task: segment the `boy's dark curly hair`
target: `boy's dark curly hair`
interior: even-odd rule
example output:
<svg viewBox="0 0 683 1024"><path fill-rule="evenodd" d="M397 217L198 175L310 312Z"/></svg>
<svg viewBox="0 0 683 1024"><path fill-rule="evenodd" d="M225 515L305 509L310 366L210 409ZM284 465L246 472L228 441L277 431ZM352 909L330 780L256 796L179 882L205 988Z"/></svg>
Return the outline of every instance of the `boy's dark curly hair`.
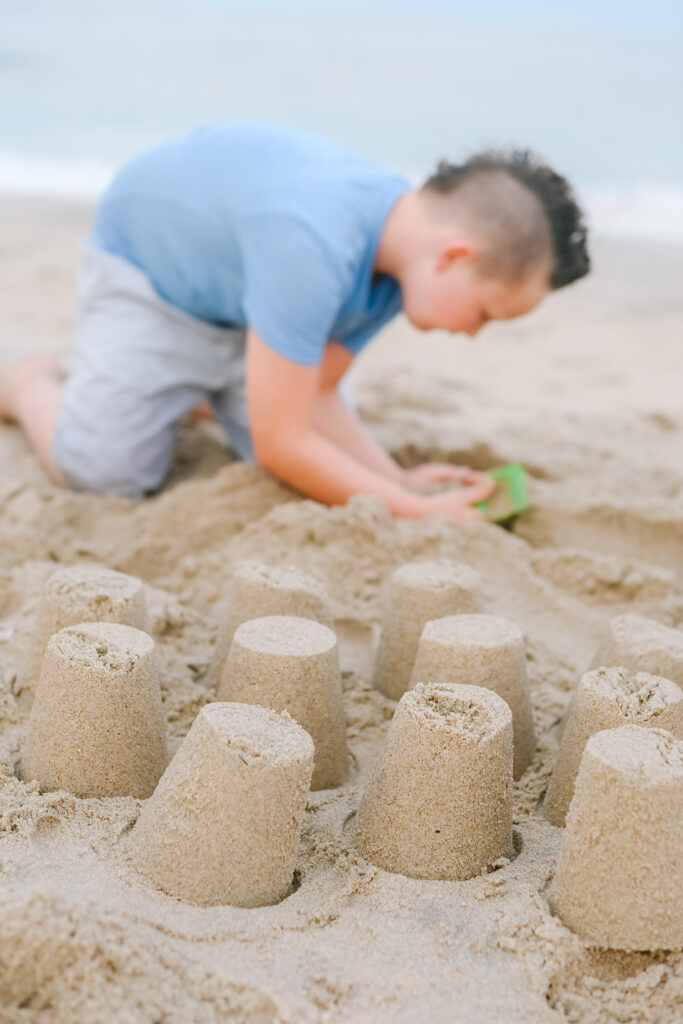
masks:
<svg viewBox="0 0 683 1024"><path fill-rule="evenodd" d="M443 160L439 161L436 170L424 183L423 190L454 197L468 184L470 193L477 193L477 184L488 182L488 195L482 195L482 213L488 214L489 221L493 216L495 201L495 181L507 176L523 186L536 197L544 212L552 243L553 265L550 280L551 288L557 289L584 277L590 271L590 259L587 249L587 230L583 213L577 202L572 188L568 181L543 162L530 149L512 148L486 150L470 156L464 163L457 165ZM514 227L514 212L506 208L506 198L502 194L500 217ZM529 264L529 250L531 238L521 240L521 259ZM475 194L473 199L476 216L477 198Z"/></svg>

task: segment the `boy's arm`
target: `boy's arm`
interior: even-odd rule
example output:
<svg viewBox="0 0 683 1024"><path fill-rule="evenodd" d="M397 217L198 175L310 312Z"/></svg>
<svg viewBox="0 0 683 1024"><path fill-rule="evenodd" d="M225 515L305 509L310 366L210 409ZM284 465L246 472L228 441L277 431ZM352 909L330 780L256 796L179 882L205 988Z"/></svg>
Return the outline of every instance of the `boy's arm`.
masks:
<svg viewBox="0 0 683 1024"><path fill-rule="evenodd" d="M439 463L424 463L409 469L404 469L379 445L356 412L347 403L339 392L337 385L353 360L353 354L338 341L330 341L325 348L321 365L318 391L314 399L313 422L317 432L368 468L380 473L384 477L412 490L417 485L458 481L464 485L484 482L484 476L468 467Z"/></svg>
<svg viewBox="0 0 683 1024"><path fill-rule="evenodd" d="M317 432L368 468L403 486L407 483L404 471L373 437L361 420L347 404L340 394L337 386L353 360L353 354L339 342L332 341L327 344L321 365L317 391L314 397L313 412L313 425Z"/></svg>
<svg viewBox="0 0 683 1024"><path fill-rule="evenodd" d="M246 383L250 425L256 458L264 467L287 483L311 497L327 504L345 504L351 496L361 493L377 495L385 501L392 514L417 518L430 514L463 514L461 518L475 518L476 514L469 504L487 496L492 488L483 486L469 488L457 496L442 496L442 500L417 495L377 472L363 465L320 434L315 427L314 414L315 397L319 390L321 366L300 365L280 355L268 346L250 327L247 333L247 354Z"/></svg>

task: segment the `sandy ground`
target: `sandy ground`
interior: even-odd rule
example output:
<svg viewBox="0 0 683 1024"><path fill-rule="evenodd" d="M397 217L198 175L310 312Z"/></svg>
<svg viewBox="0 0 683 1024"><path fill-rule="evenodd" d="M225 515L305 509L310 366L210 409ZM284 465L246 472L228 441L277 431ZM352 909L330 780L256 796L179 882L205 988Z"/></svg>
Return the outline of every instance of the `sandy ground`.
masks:
<svg viewBox="0 0 683 1024"><path fill-rule="evenodd" d="M502 1022L679 1022L683 995L682 954L609 954L586 946L549 913L547 897L562 834L537 812L557 752L557 720L611 617L630 610L678 627L683 624L683 413L680 406L683 247L607 242L594 246L596 273L520 321L488 326L475 342L433 332L425 336L396 321L367 350L352 371L361 410L382 442L406 464L426 458L453 459L484 468L519 458L532 473L535 506L510 532L493 526L392 520L377 500L361 497L333 510L302 499L255 467L234 462L211 427L183 428L172 483L163 494L142 504L68 494L47 484L15 427L0 429L0 1022L75 1022L397 1022ZM340 643L352 773L346 786L310 795L297 869L298 889L277 906L249 910L195 907L166 896L134 872L125 842L143 804L134 798L78 799L65 792L44 793L15 776L31 696L16 685L42 583L57 564L98 563L140 576L147 584L161 666L164 708L174 749L212 693L204 683L232 565L244 557L300 567L322 581L332 599ZM498 871L463 882L418 881L380 871L363 860L354 847L354 817L368 770L381 747L395 705L369 685L383 582L404 561L444 556L463 561L482 573L487 611L515 619L526 636L538 747L534 762L514 787L516 857ZM67 353L78 244L88 227L88 208L42 200L0 200L0 357L47 346Z"/></svg>

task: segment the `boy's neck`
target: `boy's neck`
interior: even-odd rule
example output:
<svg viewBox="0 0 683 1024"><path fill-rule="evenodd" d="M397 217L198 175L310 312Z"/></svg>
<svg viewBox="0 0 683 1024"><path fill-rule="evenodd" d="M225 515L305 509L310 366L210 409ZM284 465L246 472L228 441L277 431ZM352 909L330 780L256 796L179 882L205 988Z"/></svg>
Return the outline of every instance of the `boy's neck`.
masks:
<svg viewBox="0 0 683 1024"><path fill-rule="evenodd" d="M400 280L407 254L415 250L424 221L419 205L417 190L410 190L399 197L387 216L376 253L373 271L378 274L388 274Z"/></svg>

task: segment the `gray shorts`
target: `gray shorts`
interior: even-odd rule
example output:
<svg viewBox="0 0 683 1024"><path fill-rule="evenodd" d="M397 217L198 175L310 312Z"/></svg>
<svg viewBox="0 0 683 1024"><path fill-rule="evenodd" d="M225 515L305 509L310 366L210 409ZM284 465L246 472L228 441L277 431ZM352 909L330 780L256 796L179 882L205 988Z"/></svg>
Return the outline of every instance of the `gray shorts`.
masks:
<svg viewBox="0 0 683 1024"><path fill-rule="evenodd" d="M254 460L245 395L245 327L218 328L190 316L159 297L145 274L127 261L86 244L77 285L76 339L72 370L65 387L64 397L51 448L51 456L70 488L137 498L159 489L167 474L173 455L176 426L183 415L206 398L240 458Z"/></svg>

